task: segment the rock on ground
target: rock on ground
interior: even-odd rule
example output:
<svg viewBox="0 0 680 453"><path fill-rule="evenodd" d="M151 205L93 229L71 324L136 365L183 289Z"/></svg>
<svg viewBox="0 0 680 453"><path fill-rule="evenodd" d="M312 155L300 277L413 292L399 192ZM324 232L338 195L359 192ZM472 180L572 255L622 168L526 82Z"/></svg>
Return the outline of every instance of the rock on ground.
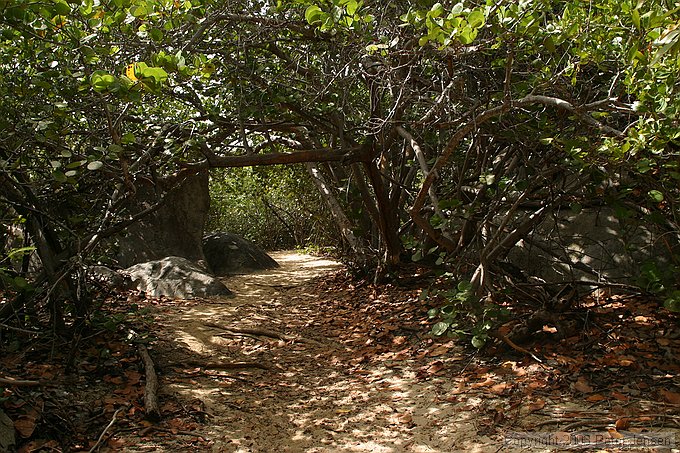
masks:
<svg viewBox="0 0 680 453"><path fill-rule="evenodd" d="M568 210L557 213L539 226L533 234L520 241L508 256L508 261L529 275L540 277L548 282L587 281L636 284L643 275L645 266L651 266L662 269L668 266L670 262L669 248L678 247L671 236L661 231L655 231L633 218L620 215L612 208L604 207L597 209L584 209L577 213Z"/></svg>
<svg viewBox="0 0 680 453"><path fill-rule="evenodd" d="M208 235L203 240L203 251L209 267L216 275L222 275L237 274L257 270L271 269L279 266L277 262L272 258L263 250L255 244L235 234L221 232Z"/></svg>
<svg viewBox="0 0 680 453"><path fill-rule="evenodd" d="M139 290L145 291L149 296L156 297L165 296L173 298L189 299L197 297L226 296L231 296L232 292L220 281L203 268L185 258L175 256L171 256L162 259L139 264L129 267L124 271L130 275L133 282Z"/></svg>

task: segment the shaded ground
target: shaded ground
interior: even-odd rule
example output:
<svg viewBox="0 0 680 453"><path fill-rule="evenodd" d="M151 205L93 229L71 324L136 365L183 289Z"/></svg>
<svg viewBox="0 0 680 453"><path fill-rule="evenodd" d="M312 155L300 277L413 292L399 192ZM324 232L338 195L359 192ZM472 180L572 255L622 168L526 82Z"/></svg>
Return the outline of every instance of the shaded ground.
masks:
<svg viewBox="0 0 680 453"><path fill-rule="evenodd" d="M159 340L152 352L163 372L164 394L177 396L181 406L194 408L193 416L175 419L173 428L198 437L159 432L142 438L127 437L118 447L126 451L185 451L190 445L215 452L325 452L340 451L373 452L526 451L504 445L505 436L512 431L596 431L607 434L607 428L637 431L678 428L678 401L670 402L678 392L678 373L650 372L632 356L614 352L607 367L618 376L591 374L583 369L582 352L569 353L552 344L542 349L554 358L543 364L508 350L498 350L499 359L475 357L452 342L435 342L427 336L426 304L418 299L420 288L355 286L343 277L338 264L304 255L280 253L273 256L281 265L281 269L229 278L225 283L238 295L232 300L164 305L158 314ZM298 338L294 342L262 336L227 333L206 323L228 327L265 329ZM268 369L215 370L220 363L254 362ZM640 375L653 375L649 384ZM678 370L674 356L668 362ZM677 337L666 344L677 346ZM196 367L180 366L188 361Z"/></svg>
<svg viewBox="0 0 680 453"><path fill-rule="evenodd" d="M596 432L602 442L590 451L619 451L611 445L654 432L677 433L680 426L680 327L677 317L642 299L609 297L601 293L582 302L579 311L568 315L580 319L580 330L570 338L551 337L549 325L540 340L526 345L542 362L497 343L478 354L453 341L434 340L428 335L427 304L419 295L428 282L419 277L401 281L400 285L377 286L348 278L338 263L295 253L274 254L282 268L225 279L236 296L232 299L181 301L145 298L132 292L107 301L108 310L118 311L126 322L66 344L38 340L20 353L6 355L1 373L23 379L43 379L51 383L36 390L21 387L5 393L4 410L31 442L24 442L22 451L227 452L427 452L566 451L566 446L525 449L504 443L514 432L555 433L558 441L568 439L568 433ZM160 377L163 420L155 424L144 420L144 374L135 346L135 342L147 343Z"/></svg>

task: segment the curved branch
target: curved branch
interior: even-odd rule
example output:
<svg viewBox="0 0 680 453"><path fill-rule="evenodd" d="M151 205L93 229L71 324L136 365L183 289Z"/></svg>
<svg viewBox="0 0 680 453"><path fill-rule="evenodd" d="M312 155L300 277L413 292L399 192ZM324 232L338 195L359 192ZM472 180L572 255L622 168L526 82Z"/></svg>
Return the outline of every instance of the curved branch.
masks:
<svg viewBox="0 0 680 453"><path fill-rule="evenodd" d="M585 113L585 109L578 109L570 103L560 98L538 95L529 95L515 101L510 101L484 111L470 120L458 129L450 139L423 182L410 212L413 221L425 231L436 242L450 252L455 251L455 243L443 237L433 229L427 220L420 215L431 187L437 175L444 167L463 139L480 125L496 117L515 109L534 104L539 104L553 107L567 111L576 115L581 121L598 129L608 134L620 137L624 135L624 132L612 128L601 123ZM601 103L592 103L587 105L601 107Z"/></svg>

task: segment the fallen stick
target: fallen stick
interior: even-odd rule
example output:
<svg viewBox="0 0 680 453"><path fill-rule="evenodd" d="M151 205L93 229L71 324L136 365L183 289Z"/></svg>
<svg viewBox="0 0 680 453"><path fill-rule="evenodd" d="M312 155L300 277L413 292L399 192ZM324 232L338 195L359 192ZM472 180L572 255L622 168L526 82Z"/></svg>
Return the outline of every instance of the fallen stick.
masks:
<svg viewBox="0 0 680 453"><path fill-rule="evenodd" d="M17 380L9 378L0 377L0 385L14 386L19 387L35 387L43 385L39 381L25 380Z"/></svg>
<svg viewBox="0 0 680 453"><path fill-rule="evenodd" d="M155 420L161 420L161 412L159 406L157 393L159 385L153 362L145 346L140 344L138 347L139 354L144 364L146 378L146 382L144 394L145 412L148 419Z"/></svg>

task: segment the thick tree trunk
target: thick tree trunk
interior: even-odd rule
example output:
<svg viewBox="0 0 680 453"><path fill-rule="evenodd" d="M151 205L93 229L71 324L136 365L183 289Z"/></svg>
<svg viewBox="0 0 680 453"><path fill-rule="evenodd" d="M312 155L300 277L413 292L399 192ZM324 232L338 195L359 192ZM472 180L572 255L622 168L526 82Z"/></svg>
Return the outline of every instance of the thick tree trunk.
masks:
<svg viewBox="0 0 680 453"><path fill-rule="evenodd" d="M168 256L179 256L195 262L205 260L202 249L202 240L210 204L207 170L196 175L169 178L157 181L141 179L135 182L137 192L127 208L133 213L144 210L148 206L162 201L162 205L154 212L129 227L119 239L118 262L124 268L140 263L164 258Z"/></svg>
<svg viewBox="0 0 680 453"><path fill-rule="evenodd" d="M402 248L398 233L398 210L393 208L390 204L388 196L380 172L375 164L371 162L364 163L375 194L379 217L378 218L378 227L381 234L385 250L385 263L389 268L399 263Z"/></svg>

